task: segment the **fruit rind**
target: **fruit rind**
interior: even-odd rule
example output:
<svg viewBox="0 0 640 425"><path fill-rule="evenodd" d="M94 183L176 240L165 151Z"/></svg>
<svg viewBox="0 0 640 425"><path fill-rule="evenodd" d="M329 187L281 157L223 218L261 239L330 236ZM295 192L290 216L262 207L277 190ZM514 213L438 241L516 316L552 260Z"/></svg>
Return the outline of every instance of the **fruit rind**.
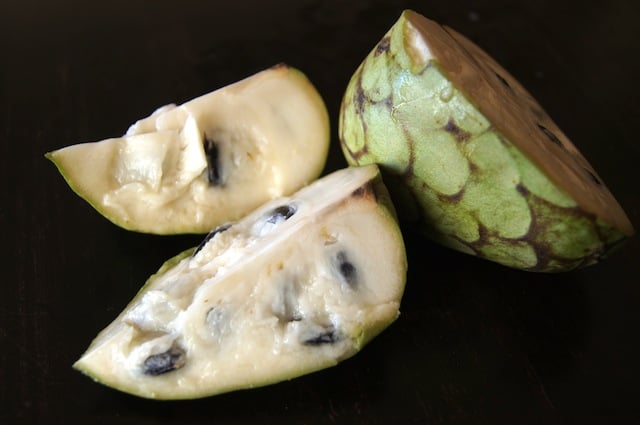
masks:
<svg viewBox="0 0 640 425"><path fill-rule="evenodd" d="M634 231L621 208L588 163L525 89L485 53L459 34L411 11L405 11L358 68L349 82L341 107L339 130L342 152L351 165L380 164L401 216L407 221L416 221L425 234L446 246L518 269L546 272L567 271L597 262Z"/></svg>

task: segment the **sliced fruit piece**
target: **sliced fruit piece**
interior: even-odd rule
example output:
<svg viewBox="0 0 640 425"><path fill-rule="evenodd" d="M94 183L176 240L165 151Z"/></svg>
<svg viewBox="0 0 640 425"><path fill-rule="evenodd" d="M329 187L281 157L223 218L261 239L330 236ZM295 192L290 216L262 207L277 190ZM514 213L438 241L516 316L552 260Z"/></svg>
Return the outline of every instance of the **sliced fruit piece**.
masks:
<svg viewBox="0 0 640 425"><path fill-rule="evenodd" d="M280 65L180 105L165 106L130 127L126 136L97 142L74 145L48 153L47 157L54 162L73 190L114 223L126 229L157 234L204 233L226 221L236 220L268 200L294 192L319 176L326 161L330 136L327 111L321 97L306 77L299 71L284 65Z"/></svg>
<svg viewBox="0 0 640 425"><path fill-rule="evenodd" d="M341 108L339 133L344 154L349 164L379 163L400 215L407 220L417 222L428 236L449 247L519 269L550 272L569 270L597 262L614 246L633 233L633 228L623 210L588 162L521 84L486 53L460 34L407 9L359 66L348 85Z"/></svg>
<svg viewBox="0 0 640 425"><path fill-rule="evenodd" d="M388 195L375 165L340 170L317 181L293 195L268 202L238 222L217 228L195 249L186 252L169 261L150 279L117 319L98 336L74 367L104 384L138 396L163 399L193 398L278 382L332 366L358 352L368 341L397 319L405 282L407 265L403 241Z"/></svg>

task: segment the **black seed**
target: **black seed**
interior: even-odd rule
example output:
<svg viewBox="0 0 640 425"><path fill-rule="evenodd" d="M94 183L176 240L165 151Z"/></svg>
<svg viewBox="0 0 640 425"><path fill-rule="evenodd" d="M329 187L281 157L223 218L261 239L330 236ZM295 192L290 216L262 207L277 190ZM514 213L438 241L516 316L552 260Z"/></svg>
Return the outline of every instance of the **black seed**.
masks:
<svg viewBox="0 0 640 425"><path fill-rule="evenodd" d="M339 336L332 330L327 331L319 334L311 338L304 340L302 344L309 346L317 346L327 344L332 344L340 340Z"/></svg>
<svg viewBox="0 0 640 425"><path fill-rule="evenodd" d="M276 208L270 213L267 219L268 223L276 224L286 220L293 216L296 211L295 207L288 205L284 205Z"/></svg>
<svg viewBox="0 0 640 425"><path fill-rule="evenodd" d="M544 133L551 142L561 147L563 147L563 145L559 138L552 132L544 126L538 123L537 125L540 130Z"/></svg>
<svg viewBox="0 0 640 425"><path fill-rule="evenodd" d="M494 73L496 76L504 86L510 89L511 89L511 87L507 80L501 75L497 72L494 71Z"/></svg>
<svg viewBox="0 0 640 425"><path fill-rule="evenodd" d="M180 368L184 366L186 362L186 356L184 350L178 346L174 346L165 352L149 356L144 362L144 374L153 376L157 376Z"/></svg>
<svg viewBox="0 0 640 425"><path fill-rule="evenodd" d="M601 180L590 170L586 168L584 168L585 172L589 175L593 182L597 185L601 185L603 184Z"/></svg>
<svg viewBox="0 0 640 425"><path fill-rule="evenodd" d="M193 256L195 256L213 237L219 233L220 233L226 230L232 226L229 222L228 224L224 224L217 227L207 235L204 239L198 246L192 255Z"/></svg>
<svg viewBox="0 0 640 425"><path fill-rule="evenodd" d="M354 287L357 285L357 271L354 265L349 261L345 252L341 251L336 255L337 266L339 271L341 275L349 286Z"/></svg>
<svg viewBox="0 0 640 425"><path fill-rule="evenodd" d="M204 149L208 167L207 168L207 174L208 182L214 186L218 186L222 184L222 179L219 148L218 145L215 141L210 139L205 135L204 139L205 141L204 145Z"/></svg>

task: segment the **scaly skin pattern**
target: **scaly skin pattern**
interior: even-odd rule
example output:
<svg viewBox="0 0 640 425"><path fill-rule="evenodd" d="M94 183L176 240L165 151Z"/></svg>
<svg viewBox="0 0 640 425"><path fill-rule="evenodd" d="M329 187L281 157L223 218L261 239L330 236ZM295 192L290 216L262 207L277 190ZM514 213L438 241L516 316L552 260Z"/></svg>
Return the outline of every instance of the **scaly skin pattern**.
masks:
<svg viewBox="0 0 640 425"><path fill-rule="evenodd" d="M401 217L417 220L421 231L434 240L448 247L518 269L542 272L567 271L595 263L624 238L623 234L580 208L575 201L555 185L484 117L461 92L454 87L434 60L422 65L414 63L406 50L402 17L370 53L353 75L343 99L339 127L342 150L348 162L355 165L378 163L382 169Z"/></svg>

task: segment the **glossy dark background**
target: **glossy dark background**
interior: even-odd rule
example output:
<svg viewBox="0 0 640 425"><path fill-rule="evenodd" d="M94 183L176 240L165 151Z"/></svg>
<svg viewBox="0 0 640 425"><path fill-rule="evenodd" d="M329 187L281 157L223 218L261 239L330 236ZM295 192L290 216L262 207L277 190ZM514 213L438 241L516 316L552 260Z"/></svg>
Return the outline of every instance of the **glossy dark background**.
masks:
<svg viewBox="0 0 640 425"><path fill-rule="evenodd" d="M1 248L0 291L0 424L9 424L467 424L566 424L639 423L640 299L640 244L637 236L609 261L584 270L557 276L522 273L439 248L406 232L410 269L401 318L357 356L332 369L273 386L193 401L157 402L132 397L98 385L70 368L92 339L123 308L144 281L164 260L199 241L197 236L161 237L132 233L117 229L72 192L43 153L65 145L121 135L129 124L167 102L182 102L282 61L302 69L324 96L332 119L334 143L327 171L345 166L337 146L337 112L342 92L353 70L407 6L458 29L481 45L530 89L596 168L628 213L636 228L640 228L638 174L640 159L638 89L638 3L629 0L515 1L310 1L91 1L4 1L0 10L0 180L3 186L0 207Z"/></svg>

